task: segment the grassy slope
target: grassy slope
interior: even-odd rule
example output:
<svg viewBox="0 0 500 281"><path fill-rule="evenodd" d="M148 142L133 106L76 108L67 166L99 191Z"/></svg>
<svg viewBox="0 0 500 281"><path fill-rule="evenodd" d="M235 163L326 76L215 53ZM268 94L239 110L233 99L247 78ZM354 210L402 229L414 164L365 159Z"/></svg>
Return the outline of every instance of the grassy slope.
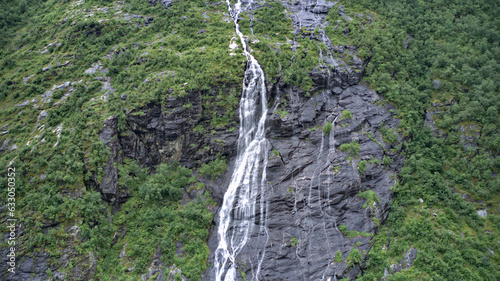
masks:
<svg viewBox="0 0 500 281"><path fill-rule="evenodd" d="M205 242L212 216L207 207L214 204L210 198L201 198L181 207L179 193L182 189L204 188L192 175L196 172L175 165L158 169L159 176L150 177L130 159L120 165L120 185L133 191L131 197L118 213L111 214L111 204L104 202L99 193L84 186L84 182L94 175L100 178L109 153L98 137L103 121L113 114L123 121L126 113L151 102L161 102L167 95L182 96L188 91L200 91L227 85L239 85L243 74L244 56L229 56L228 43L234 32L233 24L222 20L225 6L206 5L204 1L181 2L167 10L162 7L153 7L146 1L127 1L128 5L107 1L88 1L82 5L67 1L43 1L31 3L22 14L16 7L25 4L15 1L1 6L11 6L14 20L1 23L5 34L11 34L13 39L2 41L2 75L0 79L1 124L9 132L1 136L1 143L8 142L9 149L1 154L1 166L6 167L11 161L17 172L17 215L21 220L25 234L21 238L20 255L42 251L52 255L52 268L59 268L57 259L61 257L61 250L68 248L78 254L63 271L69 272L77 265L93 263L88 255L95 257L97 262L96 273L104 279L115 277L134 280L146 271L157 248L166 253L162 259L167 265L176 264L184 276L197 280L205 269L208 252ZM225 124L233 115L229 109L229 114L215 114L213 127ZM99 76L110 76L114 93L105 94L104 83L96 80ZM83 72L99 62L107 71L88 75ZM39 102L40 95L49 90L53 90L53 100L48 103ZM75 238L66 232L73 224L80 227L81 235ZM182 243L185 254L181 257L175 256L176 242ZM132 14L155 18L149 26L145 26L143 18L132 18ZM52 85L60 85L67 81L75 84L60 90L54 89ZM231 99L220 105L234 109L238 105ZM13 106L32 99L36 100L23 108ZM37 120L43 109L49 114L45 119ZM123 249L126 257L122 261L118 258ZM123 93L128 96L126 102L119 98ZM2 175L1 184L6 184L6 175ZM170 175L175 175L175 179L165 180ZM25 84L22 79L32 75ZM210 17L205 23L204 12ZM6 194L2 193L2 201L6 201ZM151 187L155 194L146 192ZM120 239L113 239L118 232ZM152 82L143 83L146 78Z"/></svg>

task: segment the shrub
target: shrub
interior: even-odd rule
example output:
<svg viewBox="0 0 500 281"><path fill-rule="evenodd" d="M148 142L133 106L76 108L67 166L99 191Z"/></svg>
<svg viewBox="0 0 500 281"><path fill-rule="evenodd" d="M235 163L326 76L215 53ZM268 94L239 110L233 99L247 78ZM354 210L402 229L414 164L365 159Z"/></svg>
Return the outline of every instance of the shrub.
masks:
<svg viewBox="0 0 500 281"><path fill-rule="evenodd" d="M357 263L358 264L360 263L362 256L361 258L361 254L358 249L352 249L347 259L349 267Z"/></svg>
<svg viewBox="0 0 500 281"><path fill-rule="evenodd" d="M54 100L58 100L59 99L63 96L64 92L63 90L60 90L58 91L53 94L53 98Z"/></svg>
<svg viewBox="0 0 500 281"><path fill-rule="evenodd" d="M279 117L282 119L287 115L290 113L288 111L280 110L276 110L275 113L281 116Z"/></svg>
<svg viewBox="0 0 500 281"><path fill-rule="evenodd" d="M159 200L166 199L171 201L175 201L181 198L183 188L189 183L193 183L193 178L191 178L191 170L176 163L171 164L160 164L157 168L156 173L150 176L148 180L144 184L139 187L139 193L146 201L153 200Z"/></svg>
<svg viewBox="0 0 500 281"><path fill-rule="evenodd" d="M333 127L333 126L331 122L327 122L323 128L323 131L325 135L328 135L331 131Z"/></svg>
<svg viewBox="0 0 500 281"><path fill-rule="evenodd" d="M338 227L341 232L345 235L347 235L348 229L346 225L341 225Z"/></svg>
<svg viewBox="0 0 500 281"><path fill-rule="evenodd" d="M394 130L393 128L386 128L385 126L380 129L384 141L390 144L394 144L398 139L397 138L397 134Z"/></svg>
<svg viewBox="0 0 500 281"><path fill-rule="evenodd" d="M366 169L366 165L367 161L365 160L363 160L359 162L358 165L358 170L361 176L362 175L363 175Z"/></svg>
<svg viewBox="0 0 500 281"><path fill-rule="evenodd" d="M338 262L342 261L342 254L338 249L335 254L335 260L333 261Z"/></svg>
<svg viewBox="0 0 500 281"><path fill-rule="evenodd" d="M212 161L211 161L207 164L202 164L201 168L199 169L200 173L202 176L206 176L210 175L211 180L213 180L220 176L227 168L226 160L225 157L221 157L219 154L216 159Z"/></svg>
<svg viewBox="0 0 500 281"><path fill-rule="evenodd" d="M342 113L342 115L341 120L348 119L352 118L352 113L351 111L346 109L347 110L343 110Z"/></svg>
<svg viewBox="0 0 500 281"><path fill-rule="evenodd" d="M342 151L350 151L350 154L348 154L352 157L356 157L359 155L360 145L360 144L355 141L351 141L353 142L347 144L343 144L338 148Z"/></svg>
<svg viewBox="0 0 500 281"><path fill-rule="evenodd" d="M376 193L371 190L366 190L366 191L359 193L358 196L367 200L363 206L363 208L367 208L365 207L370 206L374 203L372 202L380 203L380 199Z"/></svg>

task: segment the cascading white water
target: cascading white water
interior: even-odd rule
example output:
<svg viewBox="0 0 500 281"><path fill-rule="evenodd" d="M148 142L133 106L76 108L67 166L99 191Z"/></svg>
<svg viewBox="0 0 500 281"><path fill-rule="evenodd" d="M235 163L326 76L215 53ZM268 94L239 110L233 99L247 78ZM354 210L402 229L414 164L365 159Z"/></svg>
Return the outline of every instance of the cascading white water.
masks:
<svg viewBox="0 0 500 281"><path fill-rule="evenodd" d="M256 213L260 214L260 232L267 233L266 222L267 205L265 201L265 196L257 196L264 194L266 185L267 148L267 141L265 137L265 122L267 113L265 79L263 71L258 62L250 53L244 37L239 28L238 19L243 7L239 0L232 9L230 2L226 0L229 12L235 25L235 30L240 39L244 54L247 59L247 67L245 74L239 115L240 119L240 133L238 141L238 151L233 174L228 188L224 196L223 203L219 213L218 237L219 243L215 253L215 281L224 280L228 281L236 279L236 257L246 244L256 224ZM253 272L254 278L259 275L260 268L265 252L265 245L263 245L256 271ZM257 205L260 209L256 210Z"/></svg>
<svg viewBox="0 0 500 281"><path fill-rule="evenodd" d="M337 115L333 121L332 122L332 130L330 131L329 140L329 150L330 156L329 154L329 159L332 159L333 155L335 152L335 141L334 132L335 124L337 120L340 115Z"/></svg>

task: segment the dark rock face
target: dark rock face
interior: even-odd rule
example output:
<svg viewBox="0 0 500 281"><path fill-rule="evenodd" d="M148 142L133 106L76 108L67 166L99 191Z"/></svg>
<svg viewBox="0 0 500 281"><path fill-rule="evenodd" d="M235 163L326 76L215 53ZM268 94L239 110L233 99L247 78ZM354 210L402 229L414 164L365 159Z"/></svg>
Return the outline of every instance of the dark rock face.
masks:
<svg viewBox="0 0 500 281"><path fill-rule="evenodd" d="M257 220L254 226L267 225L268 236L251 236L247 244L238 257L239 268L250 279L256 271L257 254L265 244L265 254L261 264L259 280L301 280L305 278L315 280L325 277L354 279L361 271L362 265L348 266L347 259L352 249L358 249L364 259L370 248L371 235L377 231L379 222L383 222L387 216L391 194L390 189L395 183L394 177L403 161L382 138L380 127L397 128L398 122L377 94L366 86L350 84L348 76L338 77L332 74L323 78L329 81L336 81L321 87L314 85L319 89L311 98L299 89L282 84L268 85L269 101L274 107L289 113L284 115L270 110L266 127L270 159L267 168L268 192L264 195L267 201L266 221ZM132 112L127 115L125 131L118 133L116 117L106 120L100 135L102 141L110 148L111 156L105 168L105 175L98 185L99 189L109 201L124 202L129 193L118 186L118 173L116 163L123 161L123 157L131 158L152 169L162 162L178 161L188 167L196 167L215 158L217 151L229 158L228 172L218 180L208 183L216 200L220 203L230 180L236 149L238 131L222 127L213 131L209 134L196 132L195 126L209 127L210 116L204 112L200 93L190 93L186 97L168 98L164 105L152 104L142 109L142 113ZM358 196L359 192L372 190L379 199L364 207L367 200ZM212 254L218 244L215 226L208 241ZM357 231L366 235L354 235L350 238L345 230L341 231L343 225L350 231ZM359 144L359 152L347 149L342 144ZM213 269L208 269L203 280L212 280ZM333 123L331 132L325 133L323 128L327 122ZM313 74L314 81L322 81L322 74ZM334 262L338 250L342 256L342 261ZM236 113L232 121L238 122Z"/></svg>
<svg viewBox="0 0 500 281"><path fill-rule="evenodd" d="M116 137L117 133L117 120L113 118L108 118L104 123L104 127L99 136L101 140L110 150L110 156L108 161L103 170L104 175L100 184L97 183L99 187L98 189L104 196L107 200L114 201L117 199L119 200L127 197L128 192L120 189L118 185L118 169L115 164L120 161L120 146Z"/></svg>
<svg viewBox="0 0 500 281"><path fill-rule="evenodd" d="M189 168L196 167L211 160L215 159L217 153L230 157L236 154L235 148L238 135L238 130L231 131L227 128L218 128L209 133L192 131L194 127L208 128L212 117L204 113L200 93L191 93L181 98L168 98L163 106L159 104L152 104L137 112L130 112L127 116L124 130L118 132L118 121L114 116L104 121L104 127L99 135L101 140L110 150L110 157L104 168L104 176L100 182L95 178L93 184L103 195L106 200L119 203L126 201L130 191L119 186L118 181L118 170L117 163L121 163L124 158L137 160L143 167L147 167L153 170L158 164L177 161ZM233 122L237 122L237 115L235 115ZM219 112L226 111L222 107ZM185 104L191 104L187 108Z"/></svg>
<svg viewBox="0 0 500 281"><path fill-rule="evenodd" d="M314 83L311 97L298 88L280 82L268 86L269 104L273 104L267 119L268 159L267 172L268 191L260 196L266 198L264 221L260 219L260 213L255 214L254 231L248 237L248 242L236 258L239 272L248 280L337 280L341 278L355 279L362 270L365 258L371 246L372 235L378 231L378 226L386 219L390 208L391 188L396 182L395 177L403 163L403 157L399 156L393 144L385 143L381 132L381 128L397 130L399 121L393 117L394 108L384 103L376 93L365 85L359 85L364 72L363 61L356 57L356 48L352 46L335 46L325 35L323 38L313 38L328 45L329 53L320 56L321 61L335 70L319 65L311 74ZM323 1L283 1L283 5L293 14L294 30L305 26L308 31L319 27L319 35L324 34L323 28L329 24L323 20L335 3ZM208 244L212 254L209 258L209 263L214 264L214 253L218 245L217 225L212 230ZM354 58L354 62L348 65L331 54L349 52ZM348 258L352 250L361 254L361 263L349 262ZM224 194L227 185L213 186L215 195ZM205 274L203 280L214 280L214 268L209 268ZM221 181L226 183L232 175L230 170ZM375 199L367 200L361 196L373 193ZM329 123L333 123L331 131L322 129ZM341 7L336 7L340 15L345 15ZM337 252L342 256L341 261L336 260ZM215 200L222 203L222 195ZM264 226L266 231L257 231ZM214 221L218 223L217 214Z"/></svg>
<svg viewBox="0 0 500 281"><path fill-rule="evenodd" d="M271 161L268 167L268 181L272 182L269 203L268 223L270 240L266 250L266 258L262 264L262 280L297 280L307 277L313 280L318 280L325 276L346 277L346 258L356 242L360 242L359 250L368 252L370 237L357 236L351 240L338 229L339 225L346 225L348 229L361 232L374 233L377 228L371 218L385 220L389 206L390 188L396 181L391 177L396 171L394 166L371 164L376 159L382 161L384 157L390 157L399 162L399 158L386 152L389 148L383 141L378 130L383 125L390 127L397 127L397 122L388 111L381 106L372 105L378 98L374 92L363 86L347 87L339 96L329 91L324 91L309 100L299 102L296 110L292 110L288 120L280 120L275 114L269 118L276 122L269 127L269 141L281 156L283 162ZM352 118L335 123L332 130L334 137L325 136L322 128L326 121L338 120L343 109L353 112ZM362 208L366 200L356 195L365 190L373 190L378 196L381 202ZM349 158L352 152L339 150L340 145L355 142L360 145L359 158ZM333 262L336 250L341 251L344 260L339 263ZM283 131L291 131L293 137L286 139L279 133ZM309 105L313 103L315 116L311 121ZM360 167L361 160L368 160L364 172ZM293 238L297 239L297 244L294 248L289 241ZM310 128L317 125L321 126L313 132Z"/></svg>
<svg viewBox="0 0 500 281"><path fill-rule="evenodd" d="M226 156L233 156L238 134L237 130L229 132L228 128L222 127L209 132L192 131L195 126L205 129L210 127L211 117L204 111L200 93L191 93L181 98L167 98L165 106L155 104L143 109L144 116L129 114L127 118L127 128L126 135L119 137L120 142L125 157L136 159L142 164L149 167L154 167L160 163L165 163L173 161L177 161L190 168L200 165L215 158L214 152L218 152ZM233 117L233 121L238 121L236 113ZM226 111L222 107L221 112ZM189 107L185 106L190 103Z"/></svg>
<svg viewBox="0 0 500 281"><path fill-rule="evenodd" d="M251 235L246 246L237 258L240 270L246 274L247 280L251 280L257 270L257 253L262 251L262 245L266 245L258 280L319 280L323 277L354 278L360 271L360 266L348 267L346 259L352 249L357 248L364 258L369 250L371 237L357 235L351 239L338 228L343 224L348 230L374 234L378 228L374 221L384 221L388 213L391 194L390 189L395 183L394 176L402 163L402 158L390 151L391 145L384 143L380 131L380 127L397 128L398 122L389 111L390 107L386 105L375 105L380 99L375 92L365 86L350 86L319 91L311 98L305 98L305 94L296 88L279 84L280 92L276 93L275 99L286 100L284 110L290 113L285 116L269 112L267 124L267 133L270 157L267 168L268 192L264 195L268 203L265 222L255 221L255 228L267 224L268 237ZM359 192L372 190L380 200L362 208L367 201L359 196ZM359 153L340 150L342 144L359 143ZM208 244L213 252L217 246L216 227ZM326 123L335 121L330 134L325 134L322 128ZM343 258L341 262L334 262L336 251L340 251ZM386 158L392 159L392 164L382 164ZM347 119L345 110L352 112L352 117ZM212 274L209 269L205 280L210 280Z"/></svg>
<svg viewBox="0 0 500 281"><path fill-rule="evenodd" d="M2 256L2 262L0 265L0 279L7 281L14 281L35 280L39 281L48 279L46 272L49 267L50 256L45 253L40 253L34 254L27 256L16 256L16 263L15 274L12 274L7 271L10 267L7 263L7 255L9 252L9 247L4 247L0 252ZM36 273L36 277L32 277L32 273Z"/></svg>
<svg viewBox="0 0 500 281"><path fill-rule="evenodd" d="M324 20L328 12L336 4L328 1L283 1L283 4L294 16L293 24L296 31L303 25L309 30L319 29L320 38L314 38L328 45L329 53L321 55L322 64L311 73L315 85L310 98L299 88L279 82L267 85L270 108L267 118L266 135L268 142L267 193L260 195L266 197L265 220L260 220L260 214L256 214L255 229L265 225L267 235L250 235L248 242L237 258L239 271L245 273L247 280L333 280L341 278L354 279L362 270L363 262L349 266L347 259L353 249L359 250L363 261L370 248L371 235L378 230L378 224L385 220L389 212L390 189L395 183L395 176L403 162L392 145L384 142L381 132L382 127L397 129L398 123L390 109L370 87L359 84L363 75L363 61L356 57L356 48L352 46L334 46L324 34L323 28L328 24ZM200 93L189 93L183 97L169 97L163 103L152 103L138 111L128 112L125 119L119 121L115 116L107 119L99 135L102 142L109 148L110 157L103 170L104 174L102 180L92 179L88 184L101 192L106 200L119 204L127 201L130 191L119 185L118 165L126 158L133 159L153 171L158 164L176 161L189 168L195 168L216 158L218 153L228 158L228 170L219 179L206 183L220 206L231 178L236 154L238 130L230 130L228 125L208 130L213 116L207 112ZM18 270L23 273L10 280L46 280L50 257L41 255L25 256ZM79 264L88 264L88 268L75 267L73 271L64 274L52 267L55 280L88 280L95 277L94 256L79 257ZM173 265L163 265L158 250L144 279L157 275L157 280L173 277L179 270ZM72 244L68 244L68 248L63 250L59 262L64 268L77 255ZM211 253L208 263L214 264L213 254L218 245L216 224L212 229L208 243ZM410 267L416 255L416 250L410 249L407 260L397 265L393 271ZM353 54L354 62L349 65L331 54ZM368 202L357 194L371 190L378 199ZM149 0L154 5L160 3L167 9L173 1ZM202 280L213 281L213 268L209 268ZM238 113L231 119L232 127L238 127ZM333 124L331 131L322 128L329 122ZM6 263L1 263L0 272L6 272ZM341 261L336 261L337 251L342 255ZM29 279L33 272L40 279ZM217 112L224 112L225 108L213 108ZM170 276L162 267L169 266ZM7 149L8 143L4 143L1 149ZM214 224L219 221L216 213ZM279 114L278 109L288 114Z"/></svg>

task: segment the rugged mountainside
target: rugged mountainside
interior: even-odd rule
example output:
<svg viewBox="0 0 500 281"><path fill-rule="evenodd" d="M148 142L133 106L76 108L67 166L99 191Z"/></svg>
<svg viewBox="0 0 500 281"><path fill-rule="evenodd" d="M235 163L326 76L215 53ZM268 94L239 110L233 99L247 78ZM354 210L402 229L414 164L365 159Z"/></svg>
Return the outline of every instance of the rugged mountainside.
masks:
<svg viewBox="0 0 500 281"><path fill-rule="evenodd" d="M318 280L324 277L354 277L360 272L358 267L349 272L349 253L356 248L364 258L369 249L372 236L387 216L391 197L390 189L395 183L395 174L403 162L394 146L384 141L381 129L390 130L397 127L398 122L374 91L364 86L335 87L331 90L321 90L313 98L305 98L303 92L296 88L276 84L274 95L286 113L281 115L276 110L268 116L269 161L267 168L268 191L264 195L270 203L266 216L269 236L261 269L262 280L296 280L306 278ZM266 241L267 237L251 236L247 244L249 249L244 249L238 257L239 269L251 280L255 271L257 247ZM216 247L216 237L211 237L209 248ZM226 185L213 186L222 190L213 192L221 195ZM342 258L335 258L338 250ZM209 273L206 280L212 280ZM265 223L257 220L257 225Z"/></svg>
<svg viewBox="0 0 500 281"><path fill-rule="evenodd" d="M246 63L225 1L79 1L15 1L0 28L15 38L10 42L2 38L1 123L0 143L1 185L8 186L7 167L16 168L16 274L8 273L7 192L1 192L2 227L0 280L213 280L219 212L235 166L240 121L238 107ZM240 280L497 280L499 257L498 148L498 102L493 99L499 85L490 82L500 71L493 58L498 52L497 29L481 30L486 38L475 46L484 53L477 64L484 81L475 76L459 85L457 73L466 76L467 67L446 71L445 59L438 56L430 72L427 68L434 55L418 29L401 25L405 18L390 13L425 15L426 6L415 12L411 3L381 4L347 1L306 0L302 1L242 1L245 8L238 21L247 43L266 74L268 114L266 118L267 164L264 214L255 213L255 228L264 226L265 233L254 231L235 260ZM458 6L453 24L464 27L462 15L474 14ZM453 46L444 48L451 58L458 52ZM471 107L478 112L478 117L466 110Z"/></svg>

